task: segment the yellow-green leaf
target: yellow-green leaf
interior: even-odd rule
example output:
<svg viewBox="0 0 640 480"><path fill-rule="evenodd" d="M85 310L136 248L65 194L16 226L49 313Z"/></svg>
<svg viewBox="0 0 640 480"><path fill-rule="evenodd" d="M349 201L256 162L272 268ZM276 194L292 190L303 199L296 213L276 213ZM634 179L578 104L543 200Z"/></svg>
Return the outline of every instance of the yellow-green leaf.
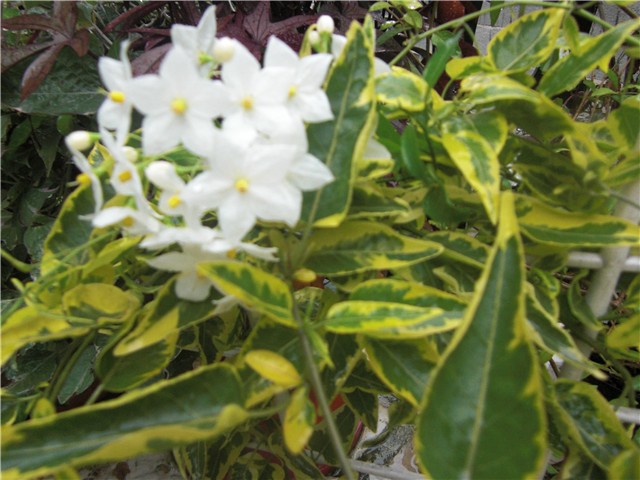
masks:
<svg viewBox="0 0 640 480"><path fill-rule="evenodd" d="M491 221L495 223L497 216L497 205L501 184L499 155L506 142L509 126L504 116L498 110L491 110L460 116L453 116L445 119L442 123L442 145L454 163L469 183L477 192Z"/></svg>
<svg viewBox="0 0 640 480"><path fill-rule="evenodd" d="M604 70L608 69L609 59L632 32L640 27L640 23L637 19L622 23L596 37L589 39L582 43L578 52L573 52L561 59L545 73L538 86L538 91L544 95L550 97L574 87L594 68L605 63Z"/></svg>
<svg viewBox="0 0 640 480"><path fill-rule="evenodd" d="M113 353L117 356L130 354L139 350L147 348L156 343L163 341L180 330L203 321L211 316L214 308L209 299L199 302L187 301L178 297L175 292L175 279L164 286L158 293L153 301L149 304L135 327L115 348Z"/></svg>
<svg viewBox="0 0 640 480"><path fill-rule="evenodd" d="M436 256L442 252L443 248L434 243L401 235L384 224L361 221L346 222L336 229L324 230L319 230L312 235L310 241L310 253L305 262L306 267L321 274L332 275L342 275L372 270L396 268L423 261Z"/></svg>
<svg viewBox="0 0 640 480"><path fill-rule="evenodd" d="M574 132L574 124L570 116L559 106L552 102L549 98L502 74L489 74L485 75L473 75L462 80L460 90L468 93L466 100L472 104L479 105L496 104L505 118L526 130L530 134L545 140L549 140L563 134Z"/></svg>
<svg viewBox="0 0 640 480"><path fill-rule="evenodd" d="M65 314L70 318L79 320L84 318L87 323L91 322L98 326L126 322L135 315L140 307L140 303L137 297L112 285L92 283L93 284L82 284L66 292L62 299L62 307Z"/></svg>
<svg viewBox="0 0 640 480"><path fill-rule="evenodd" d="M252 350L245 355L244 360L250 367L264 378L282 387L287 388L295 387L301 384L302 378L292 363L284 357L270 350Z"/></svg>
<svg viewBox="0 0 640 480"><path fill-rule="evenodd" d="M217 364L183 374L179 377L128 393L116 399L35 420L28 421L2 429L2 479L15 480L53 474L63 468L125 460L149 452L160 452L202 440L215 438L246 421L248 414L241 406L244 402L243 389L236 372L229 365Z"/></svg>
<svg viewBox="0 0 640 480"><path fill-rule="evenodd" d="M379 338L417 338L450 330L458 326L462 317L462 312L456 311L445 311L439 308L423 308L405 304L382 301L363 301L356 300L337 303L330 308L325 325L327 330L342 334L353 334L358 333Z"/></svg>
<svg viewBox="0 0 640 480"><path fill-rule="evenodd" d="M339 57L335 60L326 83L326 91L334 116L334 120L310 124L307 129L309 144L309 153L322 160L333 173L335 180L318 191L305 193L301 218L318 226L329 227L337 226L345 218L351 199L351 192L356 174L357 162L363 155L367 143L372 133L375 119L374 96L373 51L373 25L366 21L364 27L354 22L347 33L347 42Z"/></svg>
<svg viewBox="0 0 640 480"><path fill-rule="evenodd" d="M545 465L546 452L546 425L542 399L542 386L537 356L526 334L525 311L525 261L510 191L502 197L498 234L486 267L476 287L476 292L464 318L431 378L421 405L415 438L418 461L426 474L435 479L466 478L538 478Z"/></svg>
<svg viewBox="0 0 640 480"><path fill-rule="evenodd" d="M555 396L557 412L563 424L565 431L581 452L606 471L614 459L625 450L638 448L628 436L624 428L616 416L611 406L600 394L595 387L585 383L566 380L559 380L555 385Z"/></svg>
<svg viewBox="0 0 640 480"><path fill-rule="evenodd" d="M282 280L258 268L244 263L234 262L211 262L199 265L198 271L206 277L212 280L219 290L238 299L245 307L256 310L285 325L296 327L292 312L292 298L290 290Z"/></svg>
<svg viewBox="0 0 640 480"><path fill-rule="evenodd" d="M362 336L360 342L367 354L371 367L379 378L390 388L393 393L401 396L413 405L417 407L421 399L432 369L436 364L439 358L435 345L425 338L400 340L390 339L379 339Z"/></svg>
<svg viewBox="0 0 640 480"><path fill-rule="evenodd" d="M549 8L530 13L521 17L509 25L501 29L499 33L491 39L487 47L488 57L496 69L508 72L517 72L527 70L545 62L556 47L557 40L564 15L564 10Z"/></svg>
<svg viewBox="0 0 640 480"><path fill-rule="evenodd" d="M423 78L404 69L399 67L392 67L391 71L382 74L376 77L376 98L378 102L388 108L405 112L419 112L425 109L429 86Z"/></svg>
<svg viewBox="0 0 640 480"><path fill-rule="evenodd" d="M571 212L550 207L545 204L530 197L517 196L516 203L518 218L523 232L532 239L539 242L567 247L574 246L585 247L589 246L634 245L640 244L640 227L620 218L612 216Z"/></svg>
<svg viewBox="0 0 640 480"><path fill-rule="evenodd" d="M292 393L290 402L285 411L283 429L284 442L290 452L297 455L302 452L313 432L313 426L315 422L315 409L309 398L309 394L306 388L298 388Z"/></svg>
<svg viewBox="0 0 640 480"><path fill-rule="evenodd" d="M428 240L444 245L445 249L442 255L457 261L479 268L483 268L490 251L489 247L475 238L465 233L450 231L437 231L429 234Z"/></svg>

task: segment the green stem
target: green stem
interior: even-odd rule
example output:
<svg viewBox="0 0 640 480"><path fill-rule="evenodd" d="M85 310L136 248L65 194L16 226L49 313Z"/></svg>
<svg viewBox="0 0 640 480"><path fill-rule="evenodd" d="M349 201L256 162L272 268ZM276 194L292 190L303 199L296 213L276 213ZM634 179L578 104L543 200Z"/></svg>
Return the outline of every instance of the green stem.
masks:
<svg viewBox="0 0 640 480"><path fill-rule="evenodd" d="M61 360L59 365L60 369L59 373L56 376L55 380L49 387L46 393L46 396L51 403L55 404L57 398L63 386L71 371L84 351L94 339L95 335L95 331L92 331L83 338L81 337L76 338L69 347L66 354Z"/></svg>
<svg viewBox="0 0 640 480"><path fill-rule="evenodd" d="M341 437L333 417L329 402L326 396L318 368L316 364L312 348L307 336L306 331L307 326L301 318L296 304L294 304L293 313L299 328L298 331L303 348L303 352L307 369L312 386L315 392L317 401L327 426L333 448L338 457L340 465L347 480L355 480L348 458L342 446Z"/></svg>

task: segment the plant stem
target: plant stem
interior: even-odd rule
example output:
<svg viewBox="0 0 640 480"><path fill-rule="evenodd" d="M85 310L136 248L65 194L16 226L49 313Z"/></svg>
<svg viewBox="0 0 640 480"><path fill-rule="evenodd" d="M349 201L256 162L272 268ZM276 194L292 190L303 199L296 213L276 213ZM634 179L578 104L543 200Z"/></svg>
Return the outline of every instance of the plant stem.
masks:
<svg viewBox="0 0 640 480"><path fill-rule="evenodd" d="M307 327L301 317L296 303L294 304L293 313L299 328L298 331L303 348L303 352L307 369L312 386L315 392L317 401L327 426L333 448L338 457L340 465L347 480L355 480L350 464L349 460L343 448L340 434L333 418L329 403L325 393L320 374L315 361L312 348L307 336L306 331Z"/></svg>

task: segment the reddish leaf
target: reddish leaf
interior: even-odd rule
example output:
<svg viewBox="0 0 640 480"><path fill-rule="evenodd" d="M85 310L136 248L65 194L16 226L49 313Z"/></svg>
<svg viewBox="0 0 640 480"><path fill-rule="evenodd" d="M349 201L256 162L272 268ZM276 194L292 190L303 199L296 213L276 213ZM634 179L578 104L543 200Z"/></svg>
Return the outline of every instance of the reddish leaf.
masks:
<svg viewBox="0 0 640 480"><path fill-rule="evenodd" d="M126 12L120 15L106 25L103 32L108 33L113 31L119 26L121 31L125 31L135 25L151 12L165 5L168 1L152 1L127 10Z"/></svg>
<svg viewBox="0 0 640 480"><path fill-rule="evenodd" d="M58 19L39 14L27 14L16 17L2 20L2 28L10 30L44 30L54 32L65 33L64 26Z"/></svg>
<svg viewBox="0 0 640 480"><path fill-rule="evenodd" d="M294 32L297 33L296 28L309 25L317 21L318 15L298 15L278 22L272 23L271 18L271 10L269 1L260 1L249 15L246 16L243 25L247 33L260 45L265 46L269 37L275 35Z"/></svg>
<svg viewBox="0 0 640 480"><path fill-rule="evenodd" d="M55 43L51 41L45 43L25 45L19 47L9 48L3 48L1 61L2 67L2 72L29 56L52 46Z"/></svg>
<svg viewBox="0 0 640 480"><path fill-rule="evenodd" d="M89 35L88 30L84 29L77 32L74 37L66 43L72 48L73 48L77 55L81 57L85 55L88 51L89 45Z"/></svg>
<svg viewBox="0 0 640 480"><path fill-rule="evenodd" d="M29 66L24 73L21 86L21 101L28 97L44 80L52 68L60 51L64 48L64 44L56 44L48 49L35 60Z"/></svg>
<svg viewBox="0 0 640 480"><path fill-rule="evenodd" d="M167 51L171 48L171 44L166 44L159 47L157 47L143 53L132 62L132 72L134 76L150 73L154 73L157 72L161 61Z"/></svg>
<svg viewBox="0 0 640 480"><path fill-rule="evenodd" d="M54 19L58 20L63 27L63 31L61 33L65 34L69 38L71 38L75 29L77 17L77 10L76 1L66 2L68 1L54 1L53 6L53 15Z"/></svg>
<svg viewBox="0 0 640 480"><path fill-rule="evenodd" d="M328 2L322 5L320 12L329 15L334 19L338 33L345 33L353 21L361 21L367 13L367 9L358 6L358 2L352 1L345 2Z"/></svg>

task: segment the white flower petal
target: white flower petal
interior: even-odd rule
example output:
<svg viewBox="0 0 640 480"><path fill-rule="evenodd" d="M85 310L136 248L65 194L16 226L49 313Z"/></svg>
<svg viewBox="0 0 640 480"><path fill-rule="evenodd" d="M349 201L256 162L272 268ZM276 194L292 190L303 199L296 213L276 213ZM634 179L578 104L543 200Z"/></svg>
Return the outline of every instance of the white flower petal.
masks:
<svg viewBox="0 0 640 480"><path fill-rule="evenodd" d="M171 27L171 39L173 45L178 46L191 53L197 52L198 48L197 35L197 31L196 27L186 25L176 24Z"/></svg>
<svg viewBox="0 0 640 480"><path fill-rule="evenodd" d="M156 75L143 75L133 79L129 88L131 99L136 109L146 115L151 115L166 111L168 107L164 100L167 95L165 88L161 79Z"/></svg>
<svg viewBox="0 0 640 480"><path fill-rule="evenodd" d="M330 120L334 118L333 113L328 98L323 90L319 89L312 92L301 92L294 98L296 110L304 121L312 123L316 123Z"/></svg>
<svg viewBox="0 0 640 480"><path fill-rule="evenodd" d="M301 59L297 80L305 88L321 88L324 81L333 58L331 54L314 54Z"/></svg>
<svg viewBox="0 0 640 480"><path fill-rule="evenodd" d="M286 43L274 36L271 36L268 41L264 56L264 67L276 67L297 68L299 60L300 60L298 56Z"/></svg>
<svg viewBox="0 0 640 480"><path fill-rule="evenodd" d="M316 190L331 182L335 179L330 169L322 162L314 156L306 153L295 162L289 171L288 177L292 184L303 191L307 191Z"/></svg>
<svg viewBox="0 0 640 480"><path fill-rule="evenodd" d="M210 54L213 44L214 44L217 31L217 27L216 10L215 6L211 6L206 9L198 24L197 31L197 43L199 49Z"/></svg>
<svg viewBox="0 0 640 480"><path fill-rule="evenodd" d="M231 197L230 201L226 201L218 210L218 221L223 234L232 241L239 241L252 229L256 222L256 215L250 210L246 208L246 202L236 201Z"/></svg>
<svg viewBox="0 0 640 480"><path fill-rule="evenodd" d="M236 88L240 88L248 90L254 76L259 73L261 69L259 63L247 48L239 42L236 41L233 56L230 60L223 65L221 75L222 81L227 85Z"/></svg>
<svg viewBox="0 0 640 480"><path fill-rule="evenodd" d="M185 267L189 265L189 260L188 256L181 252L170 252L158 256L154 258L145 260L149 265L157 269L175 272L181 272L185 271Z"/></svg>
<svg viewBox="0 0 640 480"><path fill-rule="evenodd" d="M175 292L178 297L182 299L196 302L205 300L209 295L210 290L213 285L209 279L199 276L196 272L180 274L176 280L175 287Z"/></svg>
<svg viewBox="0 0 640 480"><path fill-rule="evenodd" d="M180 136L182 132L182 128L174 115L168 113L160 115L149 115L145 117L142 124L143 130L143 150L145 154L150 155L161 153L166 151L176 146L180 141Z"/></svg>

